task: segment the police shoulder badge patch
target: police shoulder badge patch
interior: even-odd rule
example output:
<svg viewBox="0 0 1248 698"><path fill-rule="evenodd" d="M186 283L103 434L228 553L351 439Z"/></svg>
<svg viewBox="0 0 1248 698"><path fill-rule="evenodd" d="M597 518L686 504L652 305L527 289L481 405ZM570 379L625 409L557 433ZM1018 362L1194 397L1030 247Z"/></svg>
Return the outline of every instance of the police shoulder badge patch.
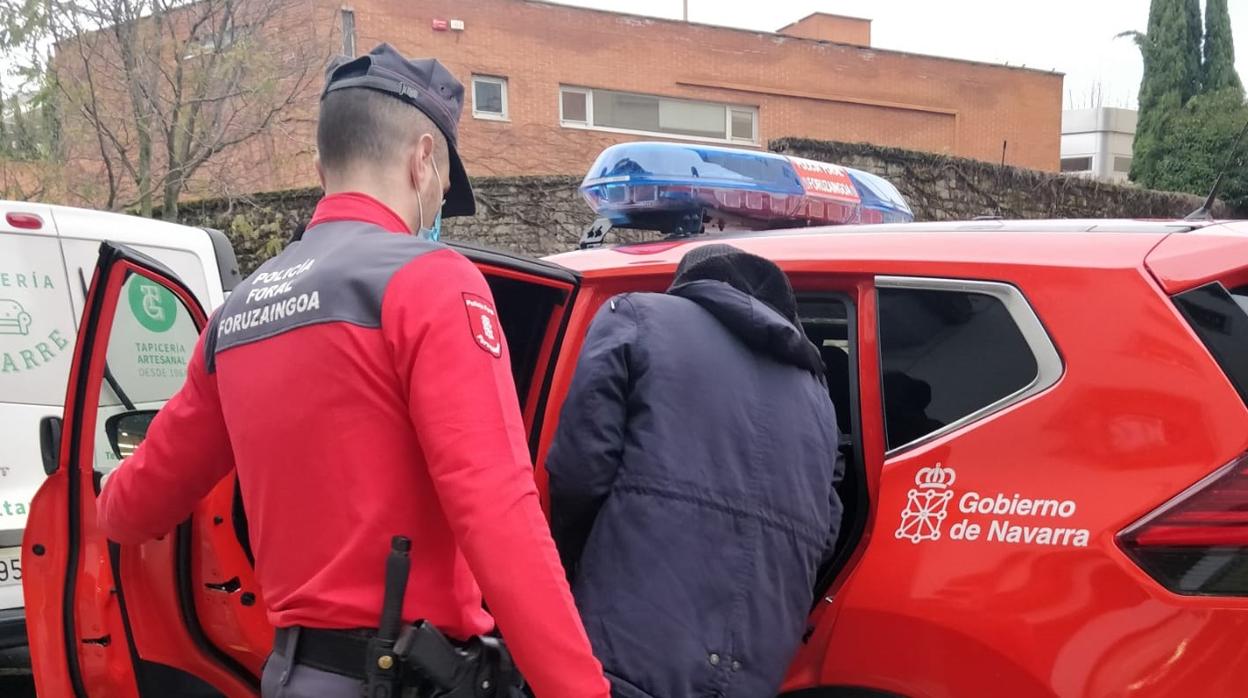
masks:
<svg viewBox="0 0 1248 698"><path fill-rule="evenodd" d="M496 358L501 357L502 349L502 333L498 323L496 311L490 301L478 295L470 293L463 293L467 313L470 332L476 344L482 349Z"/></svg>

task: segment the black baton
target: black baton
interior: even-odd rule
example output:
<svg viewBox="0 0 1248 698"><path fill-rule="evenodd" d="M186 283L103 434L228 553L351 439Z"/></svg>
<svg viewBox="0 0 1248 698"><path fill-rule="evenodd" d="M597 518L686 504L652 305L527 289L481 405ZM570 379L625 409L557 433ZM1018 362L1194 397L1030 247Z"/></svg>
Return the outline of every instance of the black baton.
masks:
<svg viewBox="0 0 1248 698"><path fill-rule="evenodd" d="M393 649L402 625L402 610L410 567L411 540L403 536L394 536L391 542L391 549L386 561L383 603L378 632L369 642L367 662L365 669L366 678L365 687L365 698L395 698L398 694L399 666Z"/></svg>

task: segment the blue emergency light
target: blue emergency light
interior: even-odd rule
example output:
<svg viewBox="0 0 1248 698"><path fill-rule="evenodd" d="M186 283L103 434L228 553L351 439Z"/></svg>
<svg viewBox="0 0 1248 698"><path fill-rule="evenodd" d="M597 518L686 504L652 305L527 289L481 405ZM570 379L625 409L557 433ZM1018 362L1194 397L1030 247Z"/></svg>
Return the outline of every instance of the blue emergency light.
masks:
<svg viewBox="0 0 1248 698"><path fill-rule="evenodd" d="M759 230L820 225L909 222L915 217L905 200L890 182L869 173L832 164L767 152L719 147L670 143L638 142L614 145L601 153L579 188L593 210L612 227L641 228L679 236L701 233L705 226L741 230ZM582 245L595 241L592 227Z"/></svg>

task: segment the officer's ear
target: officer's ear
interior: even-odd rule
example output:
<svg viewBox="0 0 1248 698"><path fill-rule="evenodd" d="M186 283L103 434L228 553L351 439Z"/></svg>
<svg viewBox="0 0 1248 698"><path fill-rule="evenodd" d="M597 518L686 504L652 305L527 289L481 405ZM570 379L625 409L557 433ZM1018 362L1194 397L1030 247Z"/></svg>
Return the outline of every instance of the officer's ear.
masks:
<svg viewBox="0 0 1248 698"><path fill-rule="evenodd" d="M422 182L432 177L431 161L433 156L435 143L432 134L424 133L419 136L409 158L409 171L413 188L420 192Z"/></svg>
<svg viewBox="0 0 1248 698"><path fill-rule="evenodd" d="M323 166L318 153L314 157L314 164L322 190L324 191L326 187L325 184L325 176Z"/></svg>

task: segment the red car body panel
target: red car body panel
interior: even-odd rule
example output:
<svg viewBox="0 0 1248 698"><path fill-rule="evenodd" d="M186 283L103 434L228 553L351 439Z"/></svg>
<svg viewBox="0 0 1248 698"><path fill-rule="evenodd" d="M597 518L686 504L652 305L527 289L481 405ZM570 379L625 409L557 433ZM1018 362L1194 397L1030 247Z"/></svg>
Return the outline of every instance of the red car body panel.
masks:
<svg viewBox="0 0 1248 698"><path fill-rule="evenodd" d="M1231 287L1248 283L1248 225L1088 221L974 222L776 232L718 239L775 260L790 274L798 294L837 292L849 299L856 325L857 422L854 435L866 496L862 535L813 608L808 634L783 689L811 696L834 696L846 686L911 697L982 696L1221 696L1241 694L1248 678L1248 597L1179 595L1164 588L1124 554L1116 536L1199 480L1248 451L1248 408L1170 297L1216 279ZM1019 290L1060 356L1060 375L1040 392L930 440L888 452L886 448L876 290L880 276L993 281ZM238 679L238 669L257 675L272 639L244 550L234 532L233 478L227 478L201 505L189 528L191 559L180 559L171 538L120 551L131 633L139 655L200 677L230 696L253 695L254 685ZM526 422L534 428L538 485L545 491L544 461L588 324L603 301L619 292L665 289L679 260L697 240L592 250L551 258L582 278L540 332L535 381L523 404ZM56 667L65 662L62 618L65 545L46 543L68 537L64 448L61 467L38 494L26 536L27 603L32 615L31 640L41 695L75 695ZM126 637L121 614L109 600L108 553L98 542L81 548L75 631L85 636L99 628ZM921 471L941 465L952 491L942 537L916 542L900 536L899 523ZM82 674L92 695L137 695L124 642L100 650L81 644ZM204 637L197 643L168 614L180 612L169 571L188 563L195 616ZM1071 503L1055 525L1021 513L996 513L1015 498ZM567 290L569 285L509 267L484 265L487 274ZM86 541L94 511L85 505L80 513ZM36 541L46 546L43 556L30 553Z"/></svg>
<svg viewBox="0 0 1248 698"><path fill-rule="evenodd" d="M1236 260L1241 260L1248 256L1248 223L1229 223L1224 225L1202 229L1176 238L1169 238L1160 243L1156 249L1148 255L1147 266L1167 293L1174 294L1216 280L1228 281L1230 285L1238 285L1248 279L1248 270L1236 267Z"/></svg>

